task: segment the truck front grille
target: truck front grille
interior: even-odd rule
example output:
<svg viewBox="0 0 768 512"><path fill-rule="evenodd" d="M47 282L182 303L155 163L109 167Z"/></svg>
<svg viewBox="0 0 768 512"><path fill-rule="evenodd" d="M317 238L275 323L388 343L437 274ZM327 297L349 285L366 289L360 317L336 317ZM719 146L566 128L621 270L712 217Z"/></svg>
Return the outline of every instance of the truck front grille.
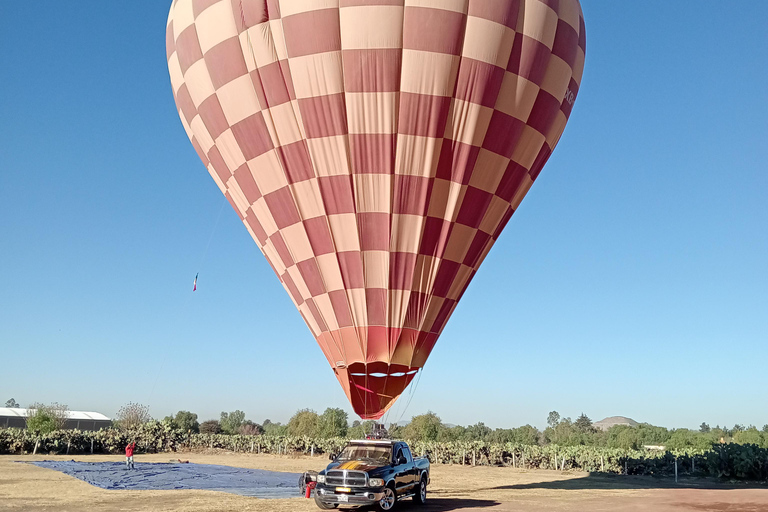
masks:
<svg viewBox="0 0 768 512"><path fill-rule="evenodd" d="M366 473L361 471L339 470L329 470L326 475L326 484L332 486L361 487L366 485Z"/></svg>

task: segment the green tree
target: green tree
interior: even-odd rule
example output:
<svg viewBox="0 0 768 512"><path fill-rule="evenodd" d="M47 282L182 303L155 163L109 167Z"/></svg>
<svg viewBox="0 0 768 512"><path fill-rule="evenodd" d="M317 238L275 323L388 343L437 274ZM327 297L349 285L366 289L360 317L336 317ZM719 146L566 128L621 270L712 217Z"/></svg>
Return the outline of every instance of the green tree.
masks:
<svg viewBox="0 0 768 512"><path fill-rule="evenodd" d="M280 422L274 423L268 419L263 422L262 426L265 435L274 436L284 436L288 434L288 429L287 425L282 425Z"/></svg>
<svg viewBox="0 0 768 512"><path fill-rule="evenodd" d="M647 423L642 423L636 427L640 447L648 445L661 446L666 445L671 435L670 431L667 428L651 425Z"/></svg>
<svg viewBox="0 0 768 512"><path fill-rule="evenodd" d="M126 430L135 428L148 422L152 419L149 413L149 408L146 406L141 404L130 402L119 409L116 417L116 421L119 427Z"/></svg>
<svg viewBox="0 0 768 512"><path fill-rule="evenodd" d="M493 431L487 438L488 441L492 443L504 444L507 443L514 443L514 429L506 429L498 428Z"/></svg>
<svg viewBox="0 0 768 512"><path fill-rule="evenodd" d="M546 442L562 446L595 445L594 432L583 431L576 423L572 422L570 418L564 418L554 427L548 427L544 432L544 438ZM582 420L582 426L586 423Z"/></svg>
<svg viewBox="0 0 768 512"><path fill-rule="evenodd" d="M222 432L221 426L218 420L207 420L200 424L199 430L201 434L218 434Z"/></svg>
<svg viewBox="0 0 768 512"><path fill-rule="evenodd" d="M481 422L476 424L467 427L464 435L464 439L471 441L485 441L493 431Z"/></svg>
<svg viewBox="0 0 768 512"><path fill-rule="evenodd" d="M321 438L342 437L346 437L348 430L348 416L346 412L339 408L327 408L319 418L319 434Z"/></svg>
<svg viewBox="0 0 768 512"><path fill-rule="evenodd" d="M711 449L713 443L716 442L715 437L712 433L703 433L688 429L676 429L671 432L670 436L665 445L668 450L684 450L688 449L699 450L706 450Z"/></svg>
<svg viewBox="0 0 768 512"><path fill-rule="evenodd" d="M413 417L411 421L403 430L403 437L410 440L417 441L436 441L442 424L440 418L435 414L430 411L425 414Z"/></svg>
<svg viewBox="0 0 768 512"><path fill-rule="evenodd" d="M47 405L40 403L35 403L28 408L26 422L28 430L35 430L44 435L54 431L64 428L65 423L68 416L68 407L62 404L54 403Z"/></svg>
<svg viewBox="0 0 768 512"><path fill-rule="evenodd" d="M548 414L547 423L550 428L554 428L558 424L560 423L561 418L560 414L556 411L552 411Z"/></svg>
<svg viewBox="0 0 768 512"><path fill-rule="evenodd" d="M577 419L574 424L574 427L578 430L584 433L593 433L597 430L593 427L592 420L588 417L583 412Z"/></svg>
<svg viewBox="0 0 768 512"><path fill-rule="evenodd" d="M222 433L232 435L237 434L240 427L245 422L245 412L238 410L228 413L222 411L219 422L221 426Z"/></svg>
<svg viewBox="0 0 768 512"><path fill-rule="evenodd" d="M10 398L10 399L6 401L5 406L7 408L18 408L20 407L18 403L16 402L14 398Z"/></svg>
<svg viewBox="0 0 768 512"><path fill-rule="evenodd" d="M288 431L289 435L301 437L302 436L307 436L313 438L318 437L320 429L320 418L315 411L308 409L301 409L295 413L293 417L289 420L288 427Z"/></svg>
<svg viewBox="0 0 768 512"><path fill-rule="evenodd" d="M178 411L175 416L174 421L177 426L182 430L186 432L190 431L194 433L198 433L200 427L197 414L187 411Z"/></svg>
<svg viewBox="0 0 768 512"><path fill-rule="evenodd" d="M642 447L639 431L637 428L627 425L614 425L608 429L607 434L606 446L609 448L615 448L627 450L636 450Z"/></svg>
<svg viewBox="0 0 768 512"><path fill-rule="evenodd" d="M466 439L466 434L467 428L459 425L451 427L441 425L438 432L438 436L437 440L441 442L451 442Z"/></svg>
<svg viewBox="0 0 768 512"><path fill-rule="evenodd" d="M702 422L702 423L700 426L699 432L704 433L709 433L711 432L711 428L710 427L706 422Z"/></svg>
<svg viewBox="0 0 768 512"><path fill-rule="evenodd" d="M521 445L538 445L541 437L541 432L536 428L528 424L517 428L512 429L512 442Z"/></svg>
<svg viewBox="0 0 768 512"><path fill-rule="evenodd" d="M759 430L754 426L750 426L749 428L736 432L733 437L733 442L744 445L745 444L752 444L762 446L764 440L763 436Z"/></svg>
<svg viewBox="0 0 768 512"><path fill-rule="evenodd" d="M163 424L169 426L174 429L179 429L179 427L175 420L176 419L172 416L165 416L161 422Z"/></svg>

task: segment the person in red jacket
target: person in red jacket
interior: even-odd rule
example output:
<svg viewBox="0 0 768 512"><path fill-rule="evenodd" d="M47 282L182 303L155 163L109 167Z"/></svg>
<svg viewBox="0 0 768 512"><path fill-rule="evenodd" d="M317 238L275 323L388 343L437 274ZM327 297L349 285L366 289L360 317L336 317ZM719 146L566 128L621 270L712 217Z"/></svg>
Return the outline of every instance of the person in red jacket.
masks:
<svg viewBox="0 0 768 512"><path fill-rule="evenodd" d="M136 445L135 441L127 445L125 449L126 459L126 465L128 469L134 469L134 462L133 453Z"/></svg>

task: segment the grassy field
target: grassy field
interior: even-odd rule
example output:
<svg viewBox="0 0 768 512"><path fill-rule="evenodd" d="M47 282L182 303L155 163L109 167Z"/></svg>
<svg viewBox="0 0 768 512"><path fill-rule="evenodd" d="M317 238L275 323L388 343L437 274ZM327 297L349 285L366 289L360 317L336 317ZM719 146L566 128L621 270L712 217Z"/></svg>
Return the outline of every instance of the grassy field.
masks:
<svg viewBox="0 0 768 512"><path fill-rule="evenodd" d="M509 468L434 465L427 506L420 507L405 499L397 508L403 511L456 511L531 512L535 511L572 512L610 511L697 512L768 512L768 487L728 487L701 480L682 482L677 486L672 482L640 477L594 476L584 473L545 471L528 471ZM124 461L122 456L38 456L0 455L0 509L29 512L98 510L103 512L126 511L263 511L286 512L318 511L313 501L298 497L292 499L266 500L208 491L110 491L101 489L56 471L16 462L39 460ZM322 469L328 461L323 457L299 457L222 453L185 453L175 454L137 455L136 462L168 462L177 458L197 463L293 472Z"/></svg>

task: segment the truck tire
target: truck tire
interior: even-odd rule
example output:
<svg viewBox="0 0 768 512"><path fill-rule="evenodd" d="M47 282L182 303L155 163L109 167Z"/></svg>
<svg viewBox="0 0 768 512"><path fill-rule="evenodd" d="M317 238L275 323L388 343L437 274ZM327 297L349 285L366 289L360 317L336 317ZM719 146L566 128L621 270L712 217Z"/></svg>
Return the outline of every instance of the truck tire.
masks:
<svg viewBox="0 0 768 512"><path fill-rule="evenodd" d="M336 509L338 506L338 504L329 504L322 502L319 498L315 497L315 502L317 506L321 509L326 510Z"/></svg>
<svg viewBox="0 0 768 512"><path fill-rule="evenodd" d="M393 483L384 488L384 496L377 504L377 510L384 512L388 512L393 511L395 507L397 502L397 495Z"/></svg>
<svg viewBox="0 0 768 512"><path fill-rule="evenodd" d="M420 482L419 486L416 490L416 493L413 498L414 502L421 505L425 504L427 499L427 480L426 476L422 476Z"/></svg>

